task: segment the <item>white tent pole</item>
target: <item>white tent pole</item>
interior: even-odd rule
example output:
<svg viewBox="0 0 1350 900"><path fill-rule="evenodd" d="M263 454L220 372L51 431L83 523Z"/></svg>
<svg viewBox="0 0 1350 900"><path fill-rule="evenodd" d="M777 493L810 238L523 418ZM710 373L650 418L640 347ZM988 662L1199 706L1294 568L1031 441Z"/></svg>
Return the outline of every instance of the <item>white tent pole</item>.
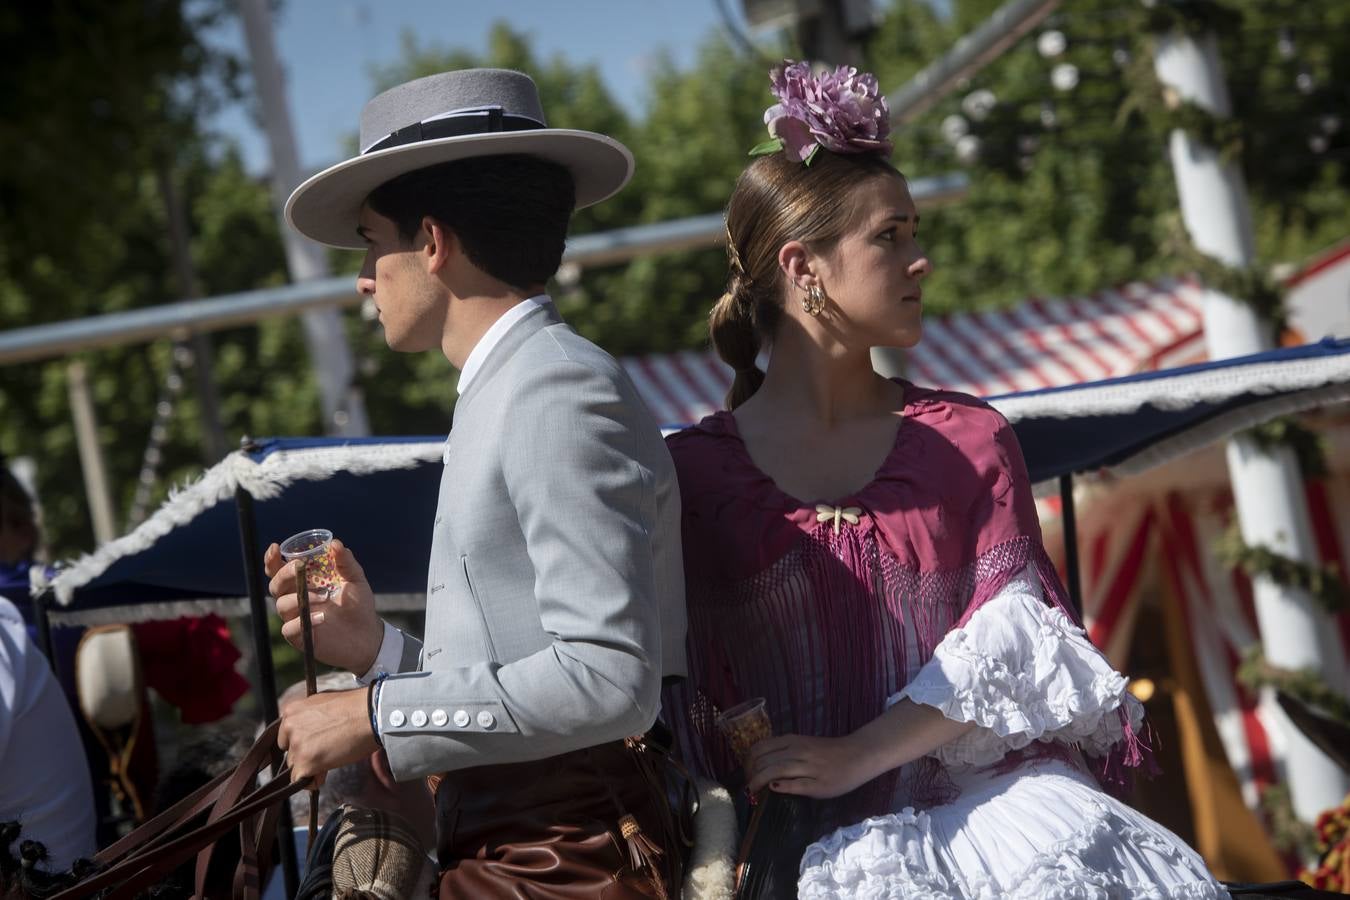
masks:
<svg viewBox="0 0 1350 900"><path fill-rule="evenodd" d="M273 199L285 248L288 267L293 283L325 279L329 274L324 248L292 231L281 218L286 200L302 179L281 68L275 54L271 17L267 0L241 0L239 7L252 63L254 80L261 104L271 157ZM318 381L327 432L342 435L362 435L370 433L363 398L354 381L354 368L340 313L334 308L313 309L302 314L303 328L311 361Z"/></svg>
<svg viewBox="0 0 1350 900"><path fill-rule="evenodd" d="M1247 545L1265 547L1303 563L1317 563L1318 555L1309 521L1302 481L1294 455L1289 449L1263 450L1249 437L1238 435L1228 442L1226 454L1242 536ZM1170 134L1170 152L1185 225L1197 249L1231 266L1246 267L1254 262L1254 240L1245 185L1238 166L1222 159L1217 149L1207 146L1180 128ZM1307 592L1258 575L1252 582L1264 656L1271 665L1294 669L1312 668L1339 682L1341 674L1327 643L1335 631ZM1160 80L1181 96L1219 117L1231 116L1231 106L1214 35L1194 37L1178 32L1158 36L1154 66ZM1285 767L1296 815L1307 823L1350 791L1350 779L1288 721L1284 721ZM1206 289L1203 316L1208 355L1215 360L1269 350L1275 345L1271 327L1252 308L1212 289Z"/></svg>

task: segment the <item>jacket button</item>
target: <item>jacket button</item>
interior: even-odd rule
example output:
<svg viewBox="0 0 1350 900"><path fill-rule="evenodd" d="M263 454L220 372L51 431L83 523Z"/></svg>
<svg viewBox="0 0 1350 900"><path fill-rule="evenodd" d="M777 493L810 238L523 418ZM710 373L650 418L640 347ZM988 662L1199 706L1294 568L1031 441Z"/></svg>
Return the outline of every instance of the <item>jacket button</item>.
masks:
<svg viewBox="0 0 1350 900"><path fill-rule="evenodd" d="M431 713L431 721L434 726L439 727L445 726L448 720L448 716L445 710L437 709Z"/></svg>
<svg viewBox="0 0 1350 900"><path fill-rule="evenodd" d="M495 724L495 718L492 713L486 710L482 710L477 715L477 722L478 726L484 729L491 729Z"/></svg>
<svg viewBox="0 0 1350 900"><path fill-rule="evenodd" d="M460 728L465 728L470 724L471 720L469 713L465 710L461 709L456 711L453 715L453 721L456 726Z"/></svg>
<svg viewBox="0 0 1350 900"><path fill-rule="evenodd" d="M390 726L395 728L403 726L406 720L405 715L401 710L394 710L389 714L388 719Z"/></svg>
<svg viewBox="0 0 1350 900"><path fill-rule="evenodd" d="M428 717L425 711L418 709L411 714L410 721L413 727L419 728L424 727L427 723Z"/></svg>

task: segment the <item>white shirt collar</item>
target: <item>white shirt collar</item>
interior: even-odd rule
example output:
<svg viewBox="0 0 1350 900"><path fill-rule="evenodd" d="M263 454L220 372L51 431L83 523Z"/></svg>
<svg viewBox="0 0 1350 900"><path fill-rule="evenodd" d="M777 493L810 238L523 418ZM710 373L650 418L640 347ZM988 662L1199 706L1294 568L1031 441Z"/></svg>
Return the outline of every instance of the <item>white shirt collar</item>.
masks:
<svg viewBox="0 0 1350 900"><path fill-rule="evenodd" d="M465 392L473 379L491 352L511 327L536 308L551 303L551 299L546 293L527 298L508 310L493 323L474 346L466 359L458 379L457 392L461 395Z"/></svg>

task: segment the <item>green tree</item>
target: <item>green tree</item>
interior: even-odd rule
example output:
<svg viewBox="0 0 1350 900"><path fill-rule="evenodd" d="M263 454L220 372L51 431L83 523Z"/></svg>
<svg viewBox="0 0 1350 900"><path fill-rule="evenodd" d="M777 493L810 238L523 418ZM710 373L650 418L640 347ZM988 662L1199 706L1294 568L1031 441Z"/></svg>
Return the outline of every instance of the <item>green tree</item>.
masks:
<svg viewBox="0 0 1350 900"><path fill-rule="evenodd" d="M172 276L165 202L158 179L167 171L190 209L199 282L205 294L243 289L277 281L282 257L264 188L245 176L236 158L219 154L200 130L196 117L237 98L238 62L209 51L198 36L228 10L224 0L185 4L175 0L125 4L29 1L0 8L0 33L7 47L8 88L0 99L0 184L0 322L6 327L72 319L180 300L188 291ZM39 483L52 555L65 557L92 544L67 397L65 360L0 368L0 452L39 458ZM162 341L80 354L88 369L119 520L127 514L158 401L175 355L171 343ZM278 323L246 335L225 335L217 369L227 407L227 433L238 433L263 415L305 427L312 387L259 378L259 355L294 359L295 325ZM184 391L163 448L162 485L200 471L202 456L195 398ZM231 341L249 347L235 360Z"/></svg>
<svg viewBox="0 0 1350 900"><path fill-rule="evenodd" d="M1170 248L1179 226L1178 203L1163 133L1146 113L1162 104L1160 96L1148 93L1152 37L1145 26L1146 6L1117 0L1068 0L1037 33L1057 28L1067 37L1064 55L1047 60L1037 52L1033 34L974 77L971 83L897 131L895 161L909 175L929 175L964 169L972 180L969 195L959 203L924 215L923 238L936 266L925 295L939 311L1008 305L1032 294L1088 293L1116 283L1186 270L1186 265ZM1335 118L1347 107L1347 62L1350 58L1350 7L1328 1L1292 4L1270 0L1223 3L1236 21L1222 33L1221 50L1245 143L1242 160L1257 223L1259 253L1264 259L1296 261L1350 232L1344 135ZM869 42L866 56L887 89L894 89L995 11L998 0L956 0L945 19L920 0L897 0ZM961 115L982 144L978 159L963 162L940 131L945 117ZM992 91L999 102L983 122L971 119L961 102L980 88ZM1066 92L1051 86L1051 67L1065 63L1078 67L1079 85ZM1281 52L1281 28L1297 43L1292 57ZM1328 141L1321 153L1308 144L1319 136ZM1298 88L1300 70L1310 77L1306 91Z"/></svg>

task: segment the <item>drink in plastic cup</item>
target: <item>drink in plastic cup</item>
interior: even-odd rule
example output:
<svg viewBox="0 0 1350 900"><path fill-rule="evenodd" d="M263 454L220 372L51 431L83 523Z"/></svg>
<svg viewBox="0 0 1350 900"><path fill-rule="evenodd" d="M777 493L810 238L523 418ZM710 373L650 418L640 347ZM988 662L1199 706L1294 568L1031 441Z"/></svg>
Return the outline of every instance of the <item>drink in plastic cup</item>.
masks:
<svg viewBox="0 0 1350 900"><path fill-rule="evenodd" d="M766 698L760 697L743 702L724 711L716 717L716 724L729 741L737 757L744 763L752 746L772 735L772 727L765 708Z"/></svg>
<svg viewBox="0 0 1350 900"><path fill-rule="evenodd" d="M310 529L291 536L280 544L280 552L284 560L304 559L306 563L306 584L311 595L316 595L321 599L328 599L340 586L342 581L337 572L332 545L333 533L326 529Z"/></svg>

